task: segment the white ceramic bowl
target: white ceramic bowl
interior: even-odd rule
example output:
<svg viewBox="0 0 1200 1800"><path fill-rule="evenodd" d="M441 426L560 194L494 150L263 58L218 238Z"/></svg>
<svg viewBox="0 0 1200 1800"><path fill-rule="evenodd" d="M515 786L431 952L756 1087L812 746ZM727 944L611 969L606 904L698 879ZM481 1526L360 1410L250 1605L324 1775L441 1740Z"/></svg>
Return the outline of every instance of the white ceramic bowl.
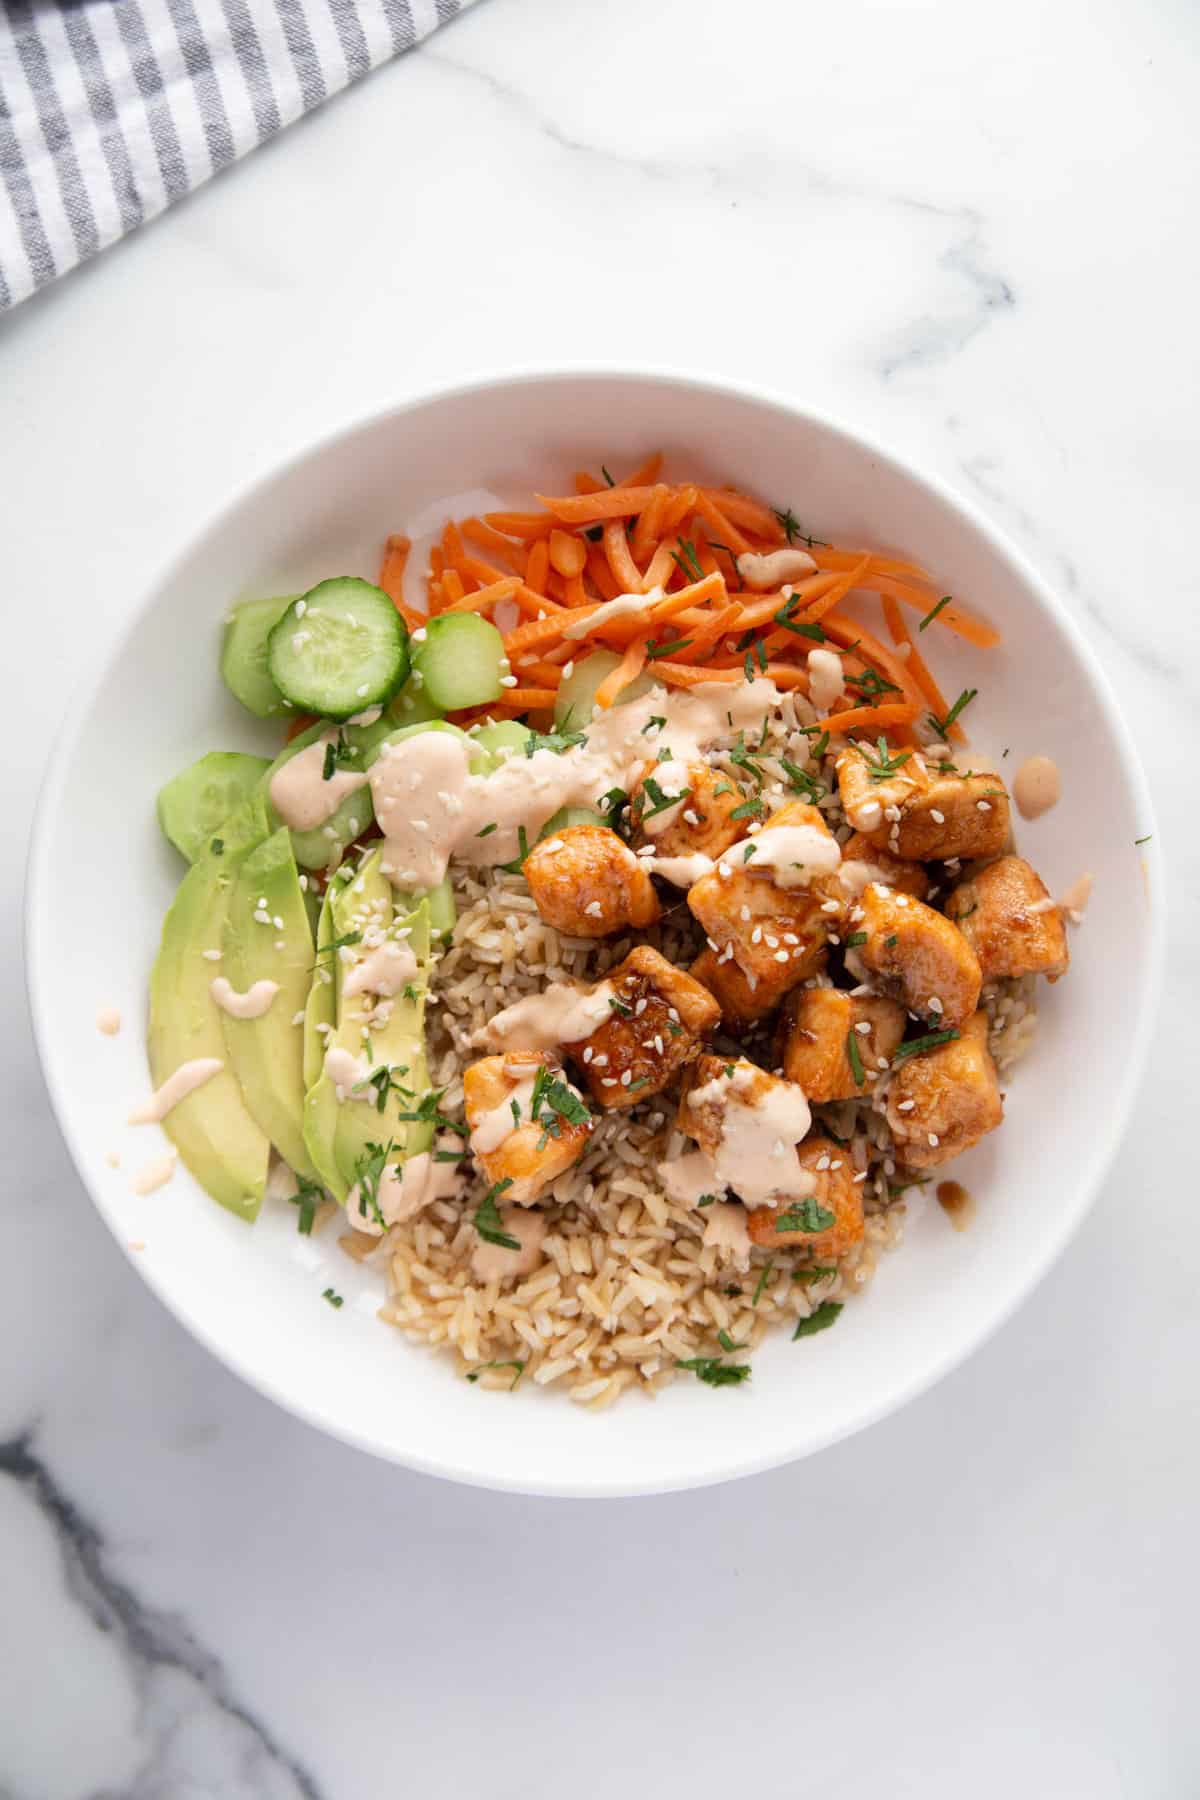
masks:
<svg viewBox="0 0 1200 1800"><path fill-rule="evenodd" d="M1164 941L1157 846L1134 847L1153 828L1145 785L1110 691L1082 637L1033 571L962 501L841 428L759 397L682 378L587 374L500 380L414 402L320 444L227 508L183 554L137 612L77 709L51 764L32 853L26 939L35 1029L54 1106L85 1186L134 1267L197 1338L265 1395L349 1443L425 1471L487 1486L580 1497L660 1491L739 1476L815 1451L891 1411L959 1362L1011 1312L1058 1256L1092 1199L1130 1112L1150 1028ZM915 1208L904 1242L832 1332L794 1344L781 1334L755 1353L752 1383L721 1392L681 1379L653 1404L632 1396L598 1417L530 1384L507 1396L487 1394L374 1318L379 1278L357 1270L333 1242L299 1237L291 1208L267 1209L250 1229L210 1202L182 1168L167 1189L137 1198L129 1173L159 1149L157 1128L127 1129L122 1121L149 1081L140 1025L161 919L182 869L155 825L154 794L165 779L208 747L272 748L272 731L251 721L224 692L216 669L221 623L229 602L351 571L373 576L386 532L437 519L445 497L483 487L510 497L566 486L577 465L627 465L655 446L716 480L736 480L795 508L823 536L909 551L1004 630L1005 648L984 656L937 631L928 647L947 692L979 686L970 721L975 742L1016 766L1027 753L1048 752L1062 768L1064 801L1019 838L1055 892L1090 870L1096 886L1067 981L1043 991L1038 1046L1010 1084L1006 1126L955 1169L978 1199L973 1224L960 1234L934 1204ZM115 1040L94 1025L100 1007L118 1006L127 1025ZM1120 964L1122 1005L1114 1012L1110 968ZM347 1298L339 1312L320 1299L329 1283Z"/></svg>

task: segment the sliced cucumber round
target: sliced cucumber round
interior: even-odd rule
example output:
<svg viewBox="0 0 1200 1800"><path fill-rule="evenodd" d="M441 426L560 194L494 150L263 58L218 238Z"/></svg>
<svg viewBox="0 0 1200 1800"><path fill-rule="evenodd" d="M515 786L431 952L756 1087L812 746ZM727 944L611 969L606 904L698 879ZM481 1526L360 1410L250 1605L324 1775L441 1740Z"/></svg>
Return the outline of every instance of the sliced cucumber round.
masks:
<svg viewBox="0 0 1200 1800"><path fill-rule="evenodd" d="M250 600L235 608L228 619L222 645L220 667L223 680L235 697L255 716L266 718L286 711L283 697L268 671L268 639L271 632L295 595Z"/></svg>
<svg viewBox="0 0 1200 1800"><path fill-rule="evenodd" d="M584 730L595 713L595 694L601 684L620 664L622 656L612 651L598 648L575 663L571 673L561 682L555 704L555 721L560 727L577 730ZM647 672L640 675L620 692L615 704L624 704L649 691L655 684L653 675Z"/></svg>
<svg viewBox="0 0 1200 1800"><path fill-rule="evenodd" d="M294 707L334 720L345 720L373 706L386 704L404 682L410 666L407 629L386 593L358 578L337 578L323 582L290 604L270 633L268 644L268 671L278 690Z"/></svg>
<svg viewBox="0 0 1200 1800"><path fill-rule="evenodd" d="M431 619L424 628L424 637L413 643L412 657L414 670L421 675L423 690L434 705L449 711L490 703L498 699L504 690L500 679L506 668L502 636L492 623L471 612L443 614Z"/></svg>
<svg viewBox="0 0 1200 1800"><path fill-rule="evenodd" d="M260 785L270 765L266 759L238 752L210 752L167 782L157 795L157 817L166 838L192 863L209 848L211 840L227 817Z"/></svg>

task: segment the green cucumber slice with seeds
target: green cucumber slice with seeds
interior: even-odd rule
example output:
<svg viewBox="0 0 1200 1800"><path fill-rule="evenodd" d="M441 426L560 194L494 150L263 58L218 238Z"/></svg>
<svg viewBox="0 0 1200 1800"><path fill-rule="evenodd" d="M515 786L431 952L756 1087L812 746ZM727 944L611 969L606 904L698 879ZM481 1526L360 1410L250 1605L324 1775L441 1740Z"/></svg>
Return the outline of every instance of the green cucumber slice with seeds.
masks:
<svg viewBox="0 0 1200 1800"><path fill-rule="evenodd" d="M421 677L422 689L432 703L447 712L497 701L504 691L501 678L508 670L501 633L490 622L473 613L444 614L430 619L412 645L413 668Z"/></svg>
<svg viewBox="0 0 1200 1800"><path fill-rule="evenodd" d="M268 671L268 640L272 630L296 595L249 600L237 606L228 618L222 644L220 667L222 678L230 691L254 716L266 718L286 712L285 700Z"/></svg>
<svg viewBox="0 0 1200 1800"><path fill-rule="evenodd" d="M386 704L402 685L409 672L408 631L387 594L358 578L335 578L321 583L289 605L271 631L268 640L268 672L279 691L293 707L341 722L374 706Z"/></svg>

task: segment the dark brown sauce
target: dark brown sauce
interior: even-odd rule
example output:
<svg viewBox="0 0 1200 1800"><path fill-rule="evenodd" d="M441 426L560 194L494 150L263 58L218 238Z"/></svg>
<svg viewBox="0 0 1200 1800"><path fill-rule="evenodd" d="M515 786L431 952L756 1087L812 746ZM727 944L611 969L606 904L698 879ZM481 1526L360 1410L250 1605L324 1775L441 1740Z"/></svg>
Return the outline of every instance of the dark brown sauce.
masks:
<svg viewBox="0 0 1200 1800"><path fill-rule="evenodd" d="M947 1181L937 1184L936 1195L939 1204L950 1219L956 1230L965 1230L973 1214L974 1204L972 1196L962 1185L955 1181Z"/></svg>

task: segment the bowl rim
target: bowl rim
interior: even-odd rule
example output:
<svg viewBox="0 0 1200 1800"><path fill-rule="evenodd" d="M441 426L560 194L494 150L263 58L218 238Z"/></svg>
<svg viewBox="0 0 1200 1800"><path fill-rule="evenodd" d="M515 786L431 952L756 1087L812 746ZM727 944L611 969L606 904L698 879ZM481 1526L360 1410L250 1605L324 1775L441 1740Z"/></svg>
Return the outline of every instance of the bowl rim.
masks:
<svg viewBox="0 0 1200 1800"><path fill-rule="evenodd" d="M1157 1019L1165 971L1167 923L1163 853L1150 788L1110 681L1079 624L1029 558L969 499L941 477L825 411L782 398L749 382L701 375L663 365L636 367L599 361L579 366L495 368L435 384L365 414L350 414L277 462L268 459L251 480L231 485L180 547L160 564L132 610L113 632L108 647L74 684L63 712L65 722L40 783L27 855L23 921L24 970L34 1041L53 1113L82 1187L124 1257L166 1310L230 1372L287 1413L338 1442L400 1467L482 1489L553 1498L610 1499L682 1491L723 1483L798 1461L856 1434L919 1397L979 1350L1034 1292L1060 1257L1094 1204L1129 1122L1140 1088ZM920 487L969 526L1054 620L1084 670L1150 839L1142 851L1154 904L1147 910L1145 1004L1140 1007L1118 1091L1109 1093L1090 1140L1088 1163L1037 1258L1020 1283L971 1330L881 1395L796 1447L774 1445L760 1454L743 1453L675 1478L577 1482L489 1473L448 1456L402 1451L335 1419L256 1368L252 1358L225 1344L201 1314L180 1304L154 1266L135 1256L90 1175L88 1157L74 1125L70 1095L58 1081L51 1053L48 1005L42 987L41 899L48 879L51 825L97 692L132 644L143 618L204 541L216 533L233 509L253 504L268 488L348 438L434 404L516 387L622 381L650 388L678 388L758 406L789 422L810 425L844 442Z"/></svg>

